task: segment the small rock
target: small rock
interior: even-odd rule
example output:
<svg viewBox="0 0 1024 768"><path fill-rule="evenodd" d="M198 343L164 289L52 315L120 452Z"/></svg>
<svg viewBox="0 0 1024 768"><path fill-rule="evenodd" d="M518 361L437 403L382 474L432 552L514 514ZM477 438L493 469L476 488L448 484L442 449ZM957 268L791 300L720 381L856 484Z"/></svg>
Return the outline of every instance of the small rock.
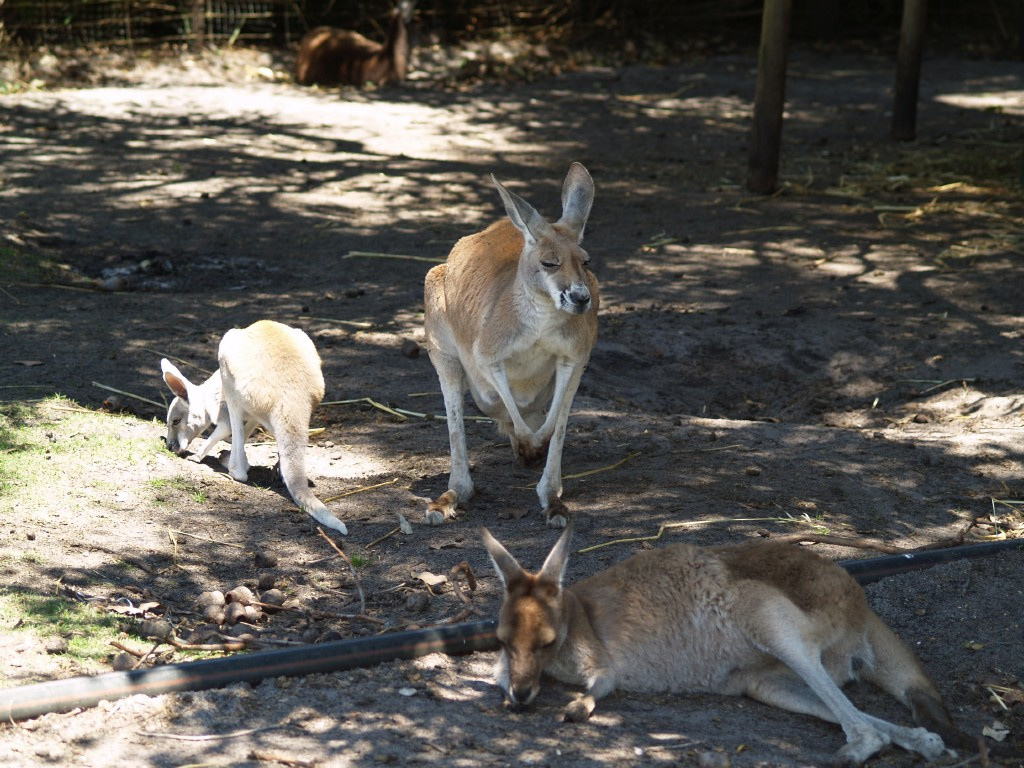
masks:
<svg viewBox="0 0 1024 768"><path fill-rule="evenodd" d="M259 629L251 624L244 622L239 622L228 629L226 634L232 637L240 639L255 639L259 634Z"/></svg>
<svg viewBox="0 0 1024 768"><path fill-rule="evenodd" d="M277 579L276 573L268 572L264 572L260 574L258 582L258 587L261 592L271 590L275 587ZM263 600L264 603L269 601Z"/></svg>
<svg viewBox="0 0 1024 768"><path fill-rule="evenodd" d="M226 602L224 594L218 590L214 590L212 591L205 591L200 594L197 600L197 606L201 607L212 606L223 606Z"/></svg>
<svg viewBox="0 0 1024 768"><path fill-rule="evenodd" d="M249 623L254 624L262 618L262 613L256 606L250 605L244 606L245 621Z"/></svg>
<svg viewBox="0 0 1024 768"><path fill-rule="evenodd" d="M232 602L227 605L224 615L224 623L228 625L233 625L246 618L246 607L240 603L236 602Z"/></svg>
<svg viewBox="0 0 1024 768"><path fill-rule="evenodd" d="M419 345L415 341L407 339L403 341L401 351L404 356L410 359L415 359L419 357L421 349Z"/></svg>
<svg viewBox="0 0 1024 768"><path fill-rule="evenodd" d="M226 593L226 600L230 603L239 603L243 606L249 605L255 600L255 596L249 588L244 586L238 586Z"/></svg>
<svg viewBox="0 0 1024 768"><path fill-rule="evenodd" d="M260 602L265 604L264 609L268 612L274 612L284 605L286 598L283 592L277 589L268 589L261 593ZM265 606L275 606L273 609Z"/></svg>
<svg viewBox="0 0 1024 768"><path fill-rule="evenodd" d="M225 607L222 605L204 605L201 610L201 615L204 621L219 625L224 623L225 615Z"/></svg>
<svg viewBox="0 0 1024 768"><path fill-rule="evenodd" d="M162 640L168 640L173 634L173 628L169 621L161 620L144 620L139 626L139 633L144 637Z"/></svg>
<svg viewBox="0 0 1024 768"><path fill-rule="evenodd" d="M419 613L425 611L429 605L430 600L428 594L423 591L412 593L405 602L405 608L408 612L415 613Z"/></svg>
<svg viewBox="0 0 1024 768"><path fill-rule="evenodd" d="M111 666L114 671L127 671L132 670L135 666L137 661L135 657L126 652L122 652L115 655L111 660Z"/></svg>
<svg viewBox="0 0 1024 768"><path fill-rule="evenodd" d="M50 655L59 655L67 653L69 649L69 642L66 638L60 637L49 638L45 645L45 652Z"/></svg>
<svg viewBox="0 0 1024 768"><path fill-rule="evenodd" d="M278 566L278 558L276 554L262 549L257 549L254 554L254 560L257 567L262 568L272 568Z"/></svg>

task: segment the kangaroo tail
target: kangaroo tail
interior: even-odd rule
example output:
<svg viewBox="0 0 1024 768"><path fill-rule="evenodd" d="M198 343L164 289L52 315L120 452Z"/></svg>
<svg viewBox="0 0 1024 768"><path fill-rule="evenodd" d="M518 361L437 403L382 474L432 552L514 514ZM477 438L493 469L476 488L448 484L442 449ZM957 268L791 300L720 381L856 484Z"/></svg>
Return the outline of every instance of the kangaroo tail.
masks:
<svg viewBox="0 0 1024 768"><path fill-rule="evenodd" d="M328 510L327 506L315 496L309 487L305 467L305 456L308 430L304 428L299 429L279 428L274 431L278 442L281 473L290 495L294 501L301 509L323 525L335 530L344 535L348 533L346 525Z"/></svg>
<svg viewBox="0 0 1024 768"><path fill-rule="evenodd" d="M919 725L941 736L947 746L962 748L976 747L976 741L959 729L952 719L939 691L913 653L894 632L876 616L868 628L870 641L875 657L875 669L866 677L877 685L892 694L910 708L914 721Z"/></svg>

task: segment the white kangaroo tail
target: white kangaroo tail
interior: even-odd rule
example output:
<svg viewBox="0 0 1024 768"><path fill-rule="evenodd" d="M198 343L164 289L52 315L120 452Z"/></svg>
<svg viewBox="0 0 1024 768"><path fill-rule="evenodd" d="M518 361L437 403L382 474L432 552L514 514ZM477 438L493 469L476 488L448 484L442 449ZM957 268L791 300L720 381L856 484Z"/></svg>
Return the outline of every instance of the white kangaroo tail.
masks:
<svg viewBox="0 0 1024 768"><path fill-rule="evenodd" d="M325 504L316 497L310 489L305 468L306 439L308 433L306 429L283 429L275 429L275 436L278 442L281 473L290 495L297 506L320 523L344 535L348 533L346 525L328 510Z"/></svg>

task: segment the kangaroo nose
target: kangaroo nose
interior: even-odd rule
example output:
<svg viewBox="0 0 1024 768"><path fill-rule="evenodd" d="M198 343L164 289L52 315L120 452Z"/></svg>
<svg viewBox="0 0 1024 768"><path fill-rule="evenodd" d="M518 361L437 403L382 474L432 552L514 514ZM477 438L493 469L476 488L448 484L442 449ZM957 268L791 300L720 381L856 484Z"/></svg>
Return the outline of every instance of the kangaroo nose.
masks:
<svg viewBox="0 0 1024 768"><path fill-rule="evenodd" d="M589 290L584 286L574 286L569 289L567 296L568 302L572 310L577 313L581 313L586 311L591 301L591 296Z"/></svg>

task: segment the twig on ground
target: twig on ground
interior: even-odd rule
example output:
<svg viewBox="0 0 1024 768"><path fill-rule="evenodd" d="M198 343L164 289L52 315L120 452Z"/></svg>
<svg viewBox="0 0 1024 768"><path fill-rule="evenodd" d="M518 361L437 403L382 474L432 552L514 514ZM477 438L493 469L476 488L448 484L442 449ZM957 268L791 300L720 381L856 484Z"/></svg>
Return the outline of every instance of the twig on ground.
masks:
<svg viewBox="0 0 1024 768"><path fill-rule="evenodd" d="M369 549L374 546L382 542L401 531L401 527L395 527L395 528L374 540L365 545L364 549Z"/></svg>
<svg viewBox="0 0 1024 768"><path fill-rule="evenodd" d="M203 541L216 544L240 549L245 550L244 546L228 542L218 540L178 530L168 528L168 532L171 534L176 534ZM173 536L171 541L174 541Z"/></svg>
<svg viewBox="0 0 1024 768"><path fill-rule="evenodd" d="M368 404L373 407L395 416L404 421L409 417L403 414L390 407L376 401L369 397L363 397L345 400L321 402L320 406L346 405L364 403Z"/></svg>
<svg viewBox="0 0 1024 768"><path fill-rule="evenodd" d="M309 760L302 760L285 756L277 753L256 750L252 750L248 755L247 759L262 762L268 762L277 763L295 768L314 768L321 762L317 759Z"/></svg>
<svg viewBox="0 0 1024 768"><path fill-rule="evenodd" d="M182 741L195 742L201 742L225 740L232 739L287 727L290 723L285 722L253 729L238 731L226 734L212 734L197 736L192 736L176 734L169 734L141 731L134 732L140 736L156 738L163 738Z"/></svg>
<svg viewBox="0 0 1024 768"><path fill-rule="evenodd" d="M164 404L136 394L125 391L93 381L91 382L93 386L127 397L153 405L159 408L165 407Z"/></svg>
<svg viewBox="0 0 1024 768"><path fill-rule="evenodd" d="M344 497L362 493L367 491L394 484L398 482L399 478L394 478L392 480L358 488L327 498L323 499L324 504L335 501Z"/></svg>
<svg viewBox="0 0 1024 768"><path fill-rule="evenodd" d="M329 544L347 564L352 573L354 581L358 591L360 599L360 614L365 615L366 611L366 607L365 594L362 585L355 567L351 560L323 530L319 525L317 529L320 536L324 538Z"/></svg>
<svg viewBox="0 0 1024 768"><path fill-rule="evenodd" d="M616 469L623 464L641 455L642 452L637 451L630 454L616 462L605 466L573 474L564 475L563 480L576 479Z"/></svg>
<svg viewBox="0 0 1024 768"><path fill-rule="evenodd" d="M2 292L8 297L17 305L21 304L20 300L8 291L1 286L0 287L0 292Z"/></svg>
<svg viewBox="0 0 1024 768"><path fill-rule="evenodd" d="M209 377L214 372L203 368L188 360L168 354L146 347L139 347L140 350L146 352L156 355L162 358L166 358L177 363L188 366Z"/></svg>
<svg viewBox="0 0 1024 768"><path fill-rule="evenodd" d="M630 543L650 542L660 540L668 530L724 523L753 522L775 522L823 527L818 523L813 522L806 516L799 518L788 516L786 517L735 518L718 518L710 520L700 520L662 524L656 534L650 536L625 538L613 540L581 549L576 553L583 554L614 545Z"/></svg>
<svg viewBox="0 0 1024 768"><path fill-rule="evenodd" d="M477 588L477 582L473 570L468 561L463 561L451 569L449 575L449 580L452 584L455 593L461 602L474 613L477 611L472 607L472 597L464 592L462 588L458 577L460 573L465 575L466 581L470 592L474 592Z"/></svg>
<svg viewBox="0 0 1024 768"><path fill-rule="evenodd" d="M446 258L434 257L426 257L410 255L396 254L390 254L378 252L358 251L351 251L341 257L342 259L357 258L374 258L404 260L434 263L445 263Z"/></svg>

